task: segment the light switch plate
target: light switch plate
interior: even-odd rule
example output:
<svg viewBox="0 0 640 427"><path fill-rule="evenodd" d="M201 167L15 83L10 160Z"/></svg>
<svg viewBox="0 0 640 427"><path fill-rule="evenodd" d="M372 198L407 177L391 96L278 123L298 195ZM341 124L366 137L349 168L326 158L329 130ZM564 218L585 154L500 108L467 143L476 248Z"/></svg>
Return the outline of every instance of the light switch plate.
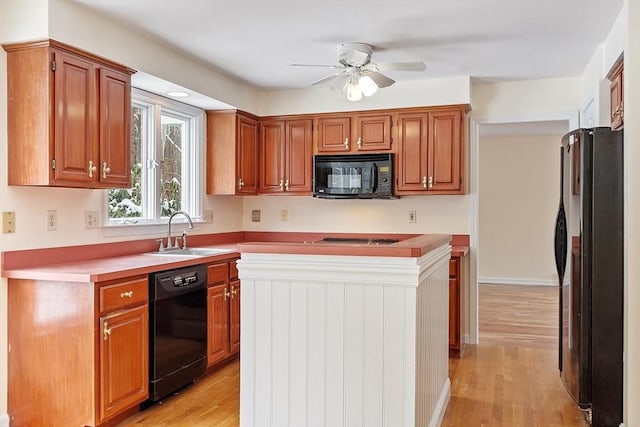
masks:
<svg viewBox="0 0 640 427"><path fill-rule="evenodd" d="M15 233L15 212L13 211L6 211L2 213L3 233Z"/></svg>

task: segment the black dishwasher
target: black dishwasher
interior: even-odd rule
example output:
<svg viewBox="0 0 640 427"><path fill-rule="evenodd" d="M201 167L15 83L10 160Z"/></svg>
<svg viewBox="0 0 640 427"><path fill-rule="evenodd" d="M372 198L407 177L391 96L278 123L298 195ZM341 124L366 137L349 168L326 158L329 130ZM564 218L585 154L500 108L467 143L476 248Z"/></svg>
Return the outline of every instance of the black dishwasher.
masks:
<svg viewBox="0 0 640 427"><path fill-rule="evenodd" d="M149 348L150 378L149 401L157 401L191 382L197 377L205 373L207 361L207 265L199 265L154 273L149 276L150 295Z"/></svg>

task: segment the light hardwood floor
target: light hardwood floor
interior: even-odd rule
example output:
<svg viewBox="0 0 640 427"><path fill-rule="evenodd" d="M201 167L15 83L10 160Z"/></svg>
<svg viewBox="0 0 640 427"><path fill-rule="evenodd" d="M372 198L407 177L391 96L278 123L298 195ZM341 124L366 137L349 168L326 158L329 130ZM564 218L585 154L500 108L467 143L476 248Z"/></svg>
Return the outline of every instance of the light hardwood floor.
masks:
<svg viewBox="0 0 640 427"><path fill-rule="evenodd" d="M450 359L451 397L442 426L447 427L501 426L508 427L588 427L582 414L560 383L557 364L557 329L558 313L557 288L503 285L480 285L480 345L467 346L462 359ZM119 426L238 427L239 389L239 362L236 360L176 395L126 420Z"/></svg>

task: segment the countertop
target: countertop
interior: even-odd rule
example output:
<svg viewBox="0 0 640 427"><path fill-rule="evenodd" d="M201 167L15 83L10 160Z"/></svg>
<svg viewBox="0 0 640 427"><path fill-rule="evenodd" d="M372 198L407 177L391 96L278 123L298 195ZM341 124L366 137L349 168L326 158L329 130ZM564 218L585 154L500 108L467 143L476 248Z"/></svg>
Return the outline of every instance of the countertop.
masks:
<svg viewBox="0 0 640 427"><path fill-rule="evenodd" d="M388 237L397 238L399 242L386 245L312 243L328 235L335 236L358 237L362 234L334 233L303 233L239 232L210 236L190 236L191 247L206 247L226 250L212 256L167 255L158 253L149 254L157 243L131 242L121 242L110 244L28 250L3 253L3 277L14 279L78 282L104 282L199 264L209 264L237 258L243 253L283 253L327 255L418 257L452 240L452 256L463 256L469 251L465 241L447 234L404 235L400 234L374 234L375 238ZM49 259L47 264L42 263L41 259Z"/></svg>

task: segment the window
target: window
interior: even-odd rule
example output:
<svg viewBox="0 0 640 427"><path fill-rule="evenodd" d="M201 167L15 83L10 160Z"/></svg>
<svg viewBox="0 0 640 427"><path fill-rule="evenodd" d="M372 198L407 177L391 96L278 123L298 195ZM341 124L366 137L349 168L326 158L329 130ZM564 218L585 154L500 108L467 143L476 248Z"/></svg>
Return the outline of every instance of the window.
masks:
<svg viewBox="0 0 640 427"><path fill-rule="evenodd" d="M202 217L202 179L204 171L203 157L204 133L204 111L172 100L139 90L132 89L131 146L131 176L132 186L128 189L112 189L107 192L107 220L108 225L129 224L156 224L165 222L172 213L183 210L191 215L193 219Z"/></svg>

